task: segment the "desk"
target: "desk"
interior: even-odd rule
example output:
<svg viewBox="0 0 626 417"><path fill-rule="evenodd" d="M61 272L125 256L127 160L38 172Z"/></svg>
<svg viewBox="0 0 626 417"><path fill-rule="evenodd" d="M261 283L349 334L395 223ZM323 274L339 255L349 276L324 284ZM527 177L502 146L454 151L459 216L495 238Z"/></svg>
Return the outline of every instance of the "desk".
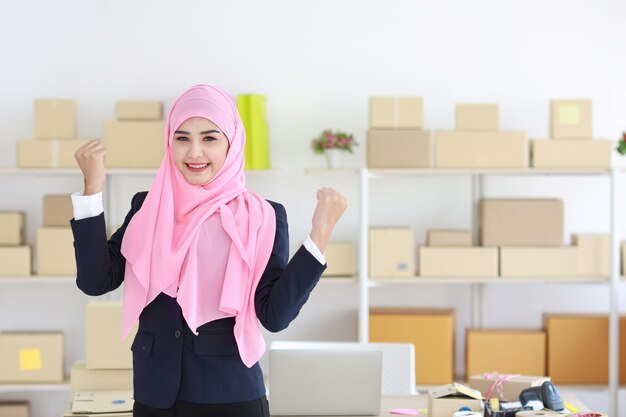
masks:
<svg viewBox="0 0 626 417"><path fill-rule="evenodd" d="M398 414L391 414L390 411L397 408L426 409L428 405L428 395L424 394L420 394L418 395L384 396L381 398L381 413L375 417L402 417ZM581 412L590 410L574 396L566 393L562 393L563 399L569 404L576 407ZM421 413L416 416L421 417L427 416L426 415ZM369 417L367 416L351 416L354 417ZM322 416L325 417L334 417L332 416ZM317 417L315 416L307 416L310 417ZM334 416L338 417L342 416Z"/></svg>

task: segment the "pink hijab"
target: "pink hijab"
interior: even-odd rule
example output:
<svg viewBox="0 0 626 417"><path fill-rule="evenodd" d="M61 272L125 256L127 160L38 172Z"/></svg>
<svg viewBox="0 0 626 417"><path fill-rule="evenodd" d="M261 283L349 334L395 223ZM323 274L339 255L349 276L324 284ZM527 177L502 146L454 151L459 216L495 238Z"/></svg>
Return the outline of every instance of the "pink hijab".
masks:
<svg viewBox="0 0 626 417"><path fill-rule="evenodd" d="M244 163L245 131L233 98L221 89L208 85L196 85L185 92L175 101L168 115L165 130L165 155L158 172L141 208L132 218L123 237L121 250L126 259L122 331L124 337L128 334L144 308L162 292L176 299L189 326L197 335L197 328L203 324L222 317L235 317L234 335L244 364L250 367L258 361L265 350L265 345L256 315L254 297L257 286L267 264L273 247L276 225L275 212L268 202L245 188ZM208 183L203 185L189 184L172 160L170 147L175 131L183 122L192 117L205 117L218 126L227 137L230 145L224 165Z"/></svg>

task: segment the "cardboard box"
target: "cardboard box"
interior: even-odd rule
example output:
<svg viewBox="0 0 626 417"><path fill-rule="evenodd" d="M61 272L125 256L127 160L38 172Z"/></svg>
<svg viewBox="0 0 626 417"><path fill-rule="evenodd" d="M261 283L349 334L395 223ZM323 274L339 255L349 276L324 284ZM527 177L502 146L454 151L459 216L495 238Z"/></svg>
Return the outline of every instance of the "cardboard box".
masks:
<svg viewBox="0 0 626 417"><path fill-rule="evenodd" d="M466 230L429 230L427 233L427 246L432 247L468 247L472 246L472 239L471 232Z"/></svg>
<svg viewBox="0 0 626 417"><path fill-rule="evenodd" d="M488 401L492 397L497 398L501 401L519 401L519 395L524 389L537 386L541 386L545 381L550 381L550 377L542 376L514 375L500 374L496 372L492 372L483 374L471 376L469 382L470 387L481 392ZM502 396L499 395L499 390L492 388L496 384L500 385L502 389ZM506 344L505 350L511 345ZM491 391L491 397L486 396ZM544 349L545 347L545 336L544 338ZM545 349L543 355L545 359ZM498 354L503 352L499 350ZM518 347L523 349L523 346Z"/></svg>
<svg viewBox="0 0 626 417"><path fill-rule="evenodd" d="M0 246L0 276L7 276L11 277L20 276L29 276L32 274L31 265L32 265L31 258L31 250L30 246Z"/></svg>
<svg viewBox="0 0 626 417"><path fill-rule="evenodd" d="M0 403L0 417L30 417L30 406L28 402L6 402L6 400Z"/></svg>
<svg viewBox="0 0 626 417"><path fill-rule="evenodd" d="M14 332L0 332L0 383L39 382L63 382L63 334L59 332L32 333Z"/></svg>
<svg viewBox="0 0 626 417"><path fill-rule="evenodd" d="M500 247L500 275L503 277L573 277L578 275L578 251L576 247Z"/></svg>
<svg viewBox="0 0 626 417"><path fill-rule="evenodd" d="M499 108L498 104L456 104L455 125L455 129L461 131L499 131Z"/></svg>
<svg viewBox="0 0 626 417"><path fill-rule="evenodd" d="M37 275L62 276L76 276L76 265L74 248L73 243L74 241L72 232L70 227L43 227L38 229L37 234Z"/></svg>
<svg viewBox="0 0 626 417"><path fill-rule="evenodd" d="M14 211L0 211L0 246L5 245L23 245L26 241L26 218L24 212Z"/></svg>
<svg viewBox="0 0 626 417"><path fill-rule="evenodd" d="M442 309L438 310L426 309L396 308L371 308L369 319L369 334L370 342L386 342L413 343L415 347L415 376L416 384L442 384L453 380L454 364L454 309Z"/></svg>
<svg viewBox="0 0 626 417"><path fill-rule="evenodd" d="M43 227L53 227L57 226L62 227L68 227L70 221L73 217L73 207L71 197L70 195L45 195L43 202Z"/></svg>
<svg viewBox="0 0 626 417"><path fill-rule="evenodd" d="M449 417L463 407L469 408L469 410L484 413L484 404L482 394L478 391L457 383L446 385L429 389L428 404L429 417Z"/></svg>
<svg viewBox="0 0 626 417"><path fill-rule="evenodd" d="M133 373L132 369L87 369L85 361L76 361L72 367L70 381L72 394L82 391L127 390L133 389Z"/></svg>
<svg viewBox="0 0 626 417"><path fill-rule="evenodd" d="M532 166L536 168L560 168L602 169L611 167L611 156L614 144L608 140L599 140L573 140L569 141L531 140L532 152Z"/></svg>
<svg viewBox="0 0 626 417"><path fill-rule="evenodd" d="M550 126L550 134L551 138L560 139L568 139L581 138L588 139L592 138L592 111L591 100L551 100L550 105L551 109Z"/></svg>
<svg viewBox="0 0 626 417"><path fill-rule="evenodd" d="M611 267L611 236L607 234L590 234L580 235L572 235L572 244L577 247L578 253L578 274L585 276L609 276Z"/></svg>
<svg viewBox="0 0 626 417"><path fill-rule="evenodd" d="M433 277L498 277L498 248L476 247L469 247L465 248L457 247L419 247L419 254L420 276Z"/></svg>
<svg viewBox="0 0 626 417"><path fill-rule="evenodd" d="M545 314L544 319L548 340L547 358L548 372L555 384L606 384L608 380L608 317L599 315L579 315ZM622 343L626 340L621 338Z"/></svg>
<svg viewBox="0 0 626 417"><path fill-rule="evenodd" d="M528 168L528 149L525 132L510 132L502 131L498 132L458 131L437 131L435 142L435 167L440 168Z"/></svg>
<svg viewBox="0 0 626 417"><path fill-rule="evenodd" d="M132 412L134 400L132 390L125 390L123 391L83 391L75 393L71 409L73 414L82 413L95 414L100 416L104 413L123 413Z"/></svg>
<svg viewBox="0 0 626 417"><path fill-rule="evenodd" d="M482 246L562 246L564 242L564 203L559 199L482 199L480 203L480 238Z"/></svg>
<svg viewBox="0 0 626 417"><path fill-rule="evenodd" d="M69 139L76 138L76 106L74 100L57 100L39 99L34 101L34 136L38 139Z"/></svg>
<svg viewBox="0 0 626 417"><path fill-rule="evenodd" d="M130 349L136 333L136 327L124 340L120 340L121 334L122 312L122 303L118 301L100 302L88 302L86 310L86 369L132 369L132 354Z"/></svg>
<svg viewBox="0 0 626 417"><path fill-rule="evenodd" d="M162 161L164 154L164 121L110 121L105 123L104 128L104 145L107 149L106 166L110 168L152 168L159 167Z"/></svg>
<svg viewBox="0 0 626 417"><path fill-rule="evenodd" d="M163 107L161 102L157 101L130 101L125 100L121 101L116 101L116 118L119 120L161 120L163 117Z"/></svg>
<svg viewBox="0 0 626 417"><path fill-rule="evenodd" d="M353 242L329 242L326 247L325 256L327 263L327 269L324 271L323 276L355 276L357 273L357 263L356 248Z"/></svg>
<svg viewBox="0 0 626 417"><path fill-rule="evenodd" d="M408 169L433 168L433 161L432 140L430 131L426 130L388 130L368 130L367 155L367 164L368 168L401 168Z"/></svg>
<svg viewBox="0 0 626 417"><path fill-rule="evenodd" d="M17 141L17 166L20 168L79 168L74 156L75 151L81 146L89 141L84 139L68 139L66 140L21 140Z"/></svg>
<svg viewBox="0 0 626 417"><path fill-rule="evenodd" d="M468 329L466 335L466 357L467 375L474 375L495 372L503 374L546 375L546 333L541 330L504 330L486 330ZM517 396L509 397L509 401L517 401Z"/></svg>
<svg viewBox="0 0 626 417"><path fill-rule="evenodd" d="M419 129L423 127L423 109L421 97L370 97L370 129Z"/></svg>
<svg viewBox="0 0 626 417"><path fill-rule="evenodd" d="M370 277L384 278L387 277L411 277L415 275L415 247L414 234L412 228L370 228L369 233L369 273Z"/></svg>

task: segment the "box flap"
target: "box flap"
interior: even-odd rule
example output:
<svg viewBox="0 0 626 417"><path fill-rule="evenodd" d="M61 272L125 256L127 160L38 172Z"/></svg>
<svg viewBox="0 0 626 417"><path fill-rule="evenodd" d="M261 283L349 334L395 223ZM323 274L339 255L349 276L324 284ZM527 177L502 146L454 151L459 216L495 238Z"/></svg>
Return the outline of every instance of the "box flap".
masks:
<svg viewBox="0 0 626 417"><path fill-rule="evenodd" d="M481 392L477 390L471 388L460 384L456 383L441 386L434 388L430 390L430 395L433 399L437 398L452 397L466 397L481 400L484 398Z"/></svg>

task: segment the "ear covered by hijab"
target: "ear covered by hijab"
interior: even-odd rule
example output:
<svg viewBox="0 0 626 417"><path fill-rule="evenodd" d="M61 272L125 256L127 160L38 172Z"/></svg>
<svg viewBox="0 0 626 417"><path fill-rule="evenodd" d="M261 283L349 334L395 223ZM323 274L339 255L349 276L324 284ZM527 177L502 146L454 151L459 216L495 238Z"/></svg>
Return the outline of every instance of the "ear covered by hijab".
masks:
<svg viewBox="0 0 626 417"><path fill-rule="evenodd" d="M191 330L197 334L197 328L206 322L225 317L236 317L234 332L242 360L249 367L255 364L265 351L265 345L255 312L254 293L272 252L276 227L275 213L271 205L259 196L245 188L244 162L245 131L233 98L220 88L209 85L195 85L177 98L169 112L165 128L165 154L155 179L140 209L132 218L124 234L121 250L126 260L125 271L122 334L126 337L146 306L162 293L177 299L185 319ZM227 137L230 145L224 165L206 185L189 184L173 162L170 148L175 130L190 117L203 117L217 125ZM212 299L208 293L215 293L221 286L222 292Z"/></svg>

